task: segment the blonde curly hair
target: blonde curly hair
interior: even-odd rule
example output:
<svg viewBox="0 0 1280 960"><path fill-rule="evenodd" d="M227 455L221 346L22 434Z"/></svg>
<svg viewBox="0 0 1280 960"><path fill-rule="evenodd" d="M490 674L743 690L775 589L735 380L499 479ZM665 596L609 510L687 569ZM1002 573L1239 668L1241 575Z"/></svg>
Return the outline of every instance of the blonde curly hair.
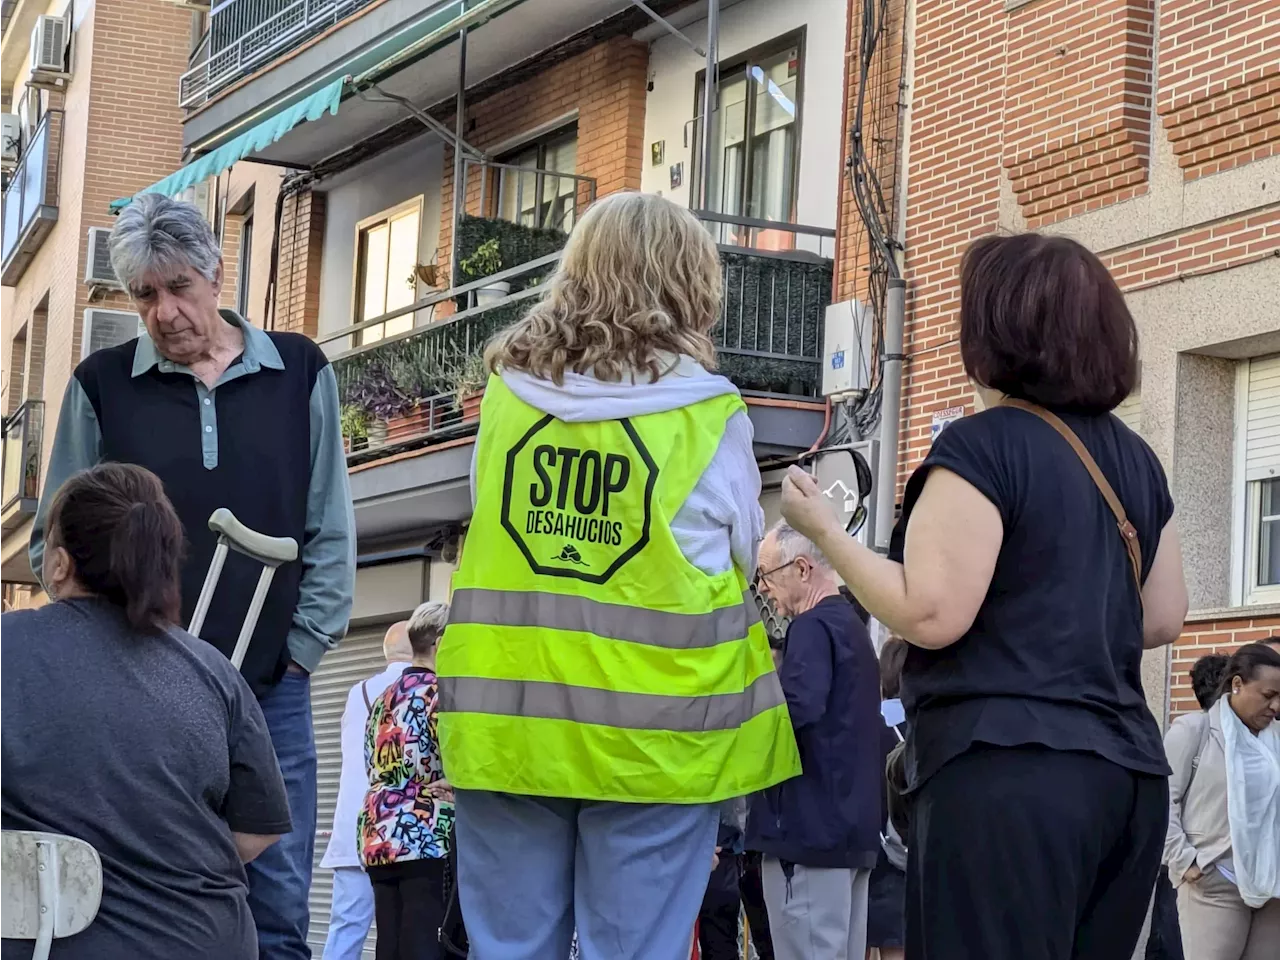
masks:
<svg viewBox="0 0 1280 960"><path fill-rule="evenodd" d="M718 319L722 289L721 270L715 243L696 218L685 209L659 196L621 191L594 203L574 228L544 296L523 319L496 337L484 352L488 371L519 370L562 385L565 370L591 374L601 380L618 381L631 371L648 371L652 383L662 375L658 352L688 355L708 369L715 369L715 348L708 334Z"/></svg>

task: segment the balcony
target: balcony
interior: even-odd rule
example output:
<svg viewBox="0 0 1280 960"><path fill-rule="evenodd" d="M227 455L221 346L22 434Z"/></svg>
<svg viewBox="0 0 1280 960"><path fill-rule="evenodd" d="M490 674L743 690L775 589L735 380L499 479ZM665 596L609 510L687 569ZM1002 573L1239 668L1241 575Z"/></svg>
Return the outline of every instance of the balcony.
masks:
<svg viewBox="0 0 1280 960"><path fill-rule="evenodd" d="M61 145L62 111L48 111L31 137L3 194L2 208L3 224L0 281L5 286L15 286L31 263L58 217L58 159Z"/></svg>
<svg viewBox="0 0 1280 960"><path fill-rule="evenodd" d="M490 337L520 319L536 300L539 282L553 270L566 234L547 228L517 224L503 218L463 217L457 226L459 274L453 287L393 312L338 331L320 340L328 344L357 335L360 331L452 299L460 309L454 315L389 338L331 355L343 403L344 432L352 465L468 436L476 431L480 395L485 381L481 355ZM794 249L803 242L815 247L835 235L831 230L707 215L708 226L726 242L719 244L725 292L720 320L712 331L722 370L755 404L788 414L816 406L820 389L824 313L831 300L833 261L812 250ZM782 232L794 248L765 250L737 245L737 241L758 242L749 232L765 228ZM485 247L501 251L488 272L471 269ZM757 438L772 446L788 446L782 439Z"/></svg>
<svg viewBox="0 0 1280 960"><path fill-rule="evenodd" d="M467 29L465 64L469 95L482 96L505 71L590 30L602 37L634 33L648 18L627 0L226 0L214 3L207 32L200 42L179 85L178 100L189 111L183 123L183 149L193 156L207 155L337 81L352 78L338 114L320 116L254 149L247 158L309 168L372 138L400 136L390 131L405 123L417 135L422 129L402 103L406 100L420 109L449 111L457 95L462 57L460 31ZM364 95L351 95L357 85Z"/></svg>
<svg viewBox="0 0 1280 960"><path fill-rule="evenodd" d="M190 67L179 80L179 101L181 106L191 108L201 105L213 94L277 56L318 35L348 15L373 2L369 0L226 0L210 9L208 29L190 59Z"/></svg>
<svg viewBox="0 0 1280 960"><path fill-rule="evenodd" d="M821 387L821 369L825 312L833 291L833 260L823 253L826 240L834 244L835 230L697 211L718 243L722 267L723 289L721 319L711 333L718 350L720 372L735 382L744 393L794 397L818 397Z"/></svg>
<svg viewBox="0 0 1280 960"><path fill-rule="evenodd" d="M42 435L44 405L42 401L28 399L10 416L4 419L2 428L3 440L2 466L0 470L2 482L0 515L3 533L8 534L19 527L35 513L40 492Z"/></svg>

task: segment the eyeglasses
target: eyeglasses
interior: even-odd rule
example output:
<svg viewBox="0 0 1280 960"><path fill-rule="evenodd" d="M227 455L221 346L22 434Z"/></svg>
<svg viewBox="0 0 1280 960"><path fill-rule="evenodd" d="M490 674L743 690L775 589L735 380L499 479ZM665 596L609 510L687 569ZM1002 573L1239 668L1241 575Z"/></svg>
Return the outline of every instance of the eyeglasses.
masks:
<svg viewBox="0 0 1280 960"><path fill-rule="evenodd" d="M773 568L768 571L757 571L757 577L758 581L764 581L778 572L796 563L800 558L797 557L785 563Z"/></svg>

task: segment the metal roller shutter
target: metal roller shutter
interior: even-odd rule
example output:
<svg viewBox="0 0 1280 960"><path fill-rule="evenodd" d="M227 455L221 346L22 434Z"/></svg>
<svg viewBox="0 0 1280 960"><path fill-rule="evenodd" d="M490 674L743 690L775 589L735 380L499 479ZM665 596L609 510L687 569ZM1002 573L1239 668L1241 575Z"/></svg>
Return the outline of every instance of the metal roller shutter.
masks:
<svg viewBox="0 0 1280 960"><path fill-rule="evenodd" d="M1133 431L1140 432L1141 420L1141 393L1135 390L1112 411L1115 415Z"/></svg>
<svg viewBox="0 0 1280 960"><path fill-rule="evenodd" d="M1247 414L1245 428L1245 481L1258 481L1280 476L1280 355L1250 361L1248 379Z"/></svg>
<svg viewBox="0 0 1280 960"><path fill-rule="evenodd" d="M311 688L314 733L316 742L318 792L317 829L312 883L310 891L310 923L308 939L316 957L320 958L327 935L332 892L332 871L319 866L329 842L341 768L340 724L348 693L353 685L382 670L385 666L382 650L382 640L390 619L384 624L362 628L349 634L334 652L327 654L312 677ZM373 960L374 936L366 942L365 959Z"/></svg>

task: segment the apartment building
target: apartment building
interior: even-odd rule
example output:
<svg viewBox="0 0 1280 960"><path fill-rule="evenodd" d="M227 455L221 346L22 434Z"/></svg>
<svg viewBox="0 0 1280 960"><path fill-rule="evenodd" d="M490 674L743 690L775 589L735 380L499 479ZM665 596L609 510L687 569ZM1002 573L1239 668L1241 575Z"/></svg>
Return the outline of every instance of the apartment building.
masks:
<svg viewBox="0 0 1280 960"><path fill-rule="evenodd" d="M1186 632L1171 650L1151 652L1144 666L1145 685L1156 717L1195 708L1186 672L1196 657L1280 631L1280 542L1274 533L1280 488L1280 306L1280 19L1269 0L1096 0L915 0L906 4L904 87L909 96L904 143L904 264L908 301L901 468L905 473L924 457L935 429L957 410L973 411L956 344L959 257L969 240L996 231L1036 230L1073 237L1099 254L1121 284L1141 337L1141 389L1117 412L1148 440L1163 462L1177 505L1191 604Z"/></svg>
<svg viewBox="0 0 1280 960"><path fill-rule="evenodd" d="M74 368L89 351L136 337L139 321L111 271L104 241L112 222L111 201L139 190L174 169L182 161L182 110L173 95L198 33L200 15L187 8L158 0L5 0L0 48L0 99L4 114L3 269L3 424L2 569L6 604L21 606L33 600L34 577L26 557L30 528L63 392ZM249 260L265 264L271 248L269 217L257 228L243 200L261 180L267 193L280 172L245 169L189 191L189 197L204 204L228 251L226 305L263 300L267 273L265 265L251 273Z"/></svg>
<svg viewBox="0 0 1280 960"><path fill-rule="evenodd" d="M824 431L821 367L824 316L832 298L842 174L847 0L719 0L711 32L707 2L659 0L648 5L665 23L626 0L470 0L274 4L236 0L215 7L176 87L186 165L157 187L171 193L202 183L279 171L278 198L254 194L252 222L272 224L264 301L250 296L249 317L268 328L314 336L330 356L341 386L360 561L351 633L312 677L320 768L320 854L327 843L339 767L339 720L349 686L379 669L383 630L424 599L445 597L470 508L468 475L476 428L480 351L487 338L531 307L573 224L593 199L624 188L658 192L699 212L720 245L726 288L725 321L717 332L722 369L744 390L755 426L758 458L766 464L808 450ZM311 939L321 944L327 929L330 876L316 866ZM717 83L706 83L709 39Z"/></svg>

